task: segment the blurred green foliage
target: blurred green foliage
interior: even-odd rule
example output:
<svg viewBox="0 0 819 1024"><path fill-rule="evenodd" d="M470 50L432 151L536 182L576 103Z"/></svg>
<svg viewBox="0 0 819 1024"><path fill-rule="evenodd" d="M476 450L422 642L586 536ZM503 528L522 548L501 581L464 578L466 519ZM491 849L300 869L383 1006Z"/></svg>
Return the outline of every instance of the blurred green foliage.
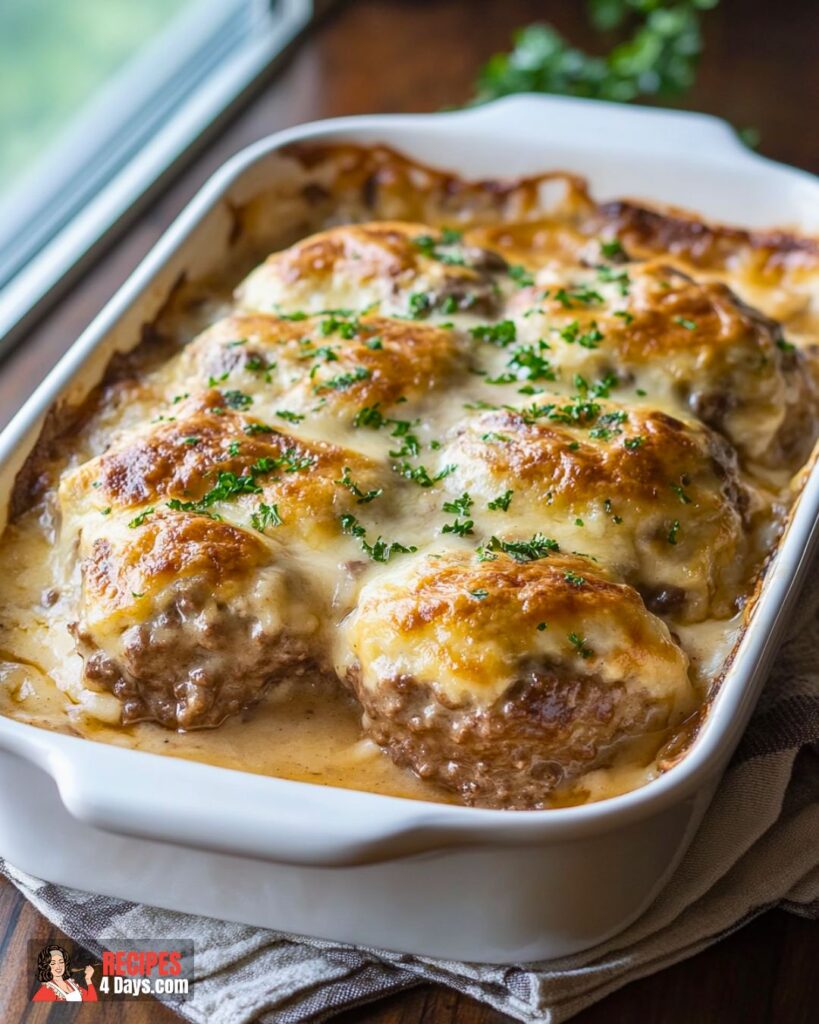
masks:
<svg viewBox="0 0 819 1024"><path fill-rule="evenodd" d="M585 0L590 22L601 32L628 32L606 55L593 55L573 47L549 24L533 24L516 33L512 52L495 54L480 72L475 99L477 103L518 92L543 92L628 102L639 97L670 96L682 93L693 84L702 47L700 16L702 11L715 7L720 0Z"/></svg>
<svg viewBox="0 0 819 1024"><path fill-rule="evenodd" d="M191 0L0 0L0 189L17 177L49 144L101 85Z"/></svg>

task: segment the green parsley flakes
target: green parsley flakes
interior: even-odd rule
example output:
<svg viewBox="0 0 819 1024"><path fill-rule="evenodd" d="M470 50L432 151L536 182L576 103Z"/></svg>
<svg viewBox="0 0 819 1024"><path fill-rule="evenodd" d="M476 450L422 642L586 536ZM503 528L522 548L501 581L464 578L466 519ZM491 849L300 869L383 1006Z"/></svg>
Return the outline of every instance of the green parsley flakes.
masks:
<svg viewBox="0 0 819 1024"><path fill-rule="evenodd" d="M497 551L510 555L516 562L526 562L538 560L560 551L559 545L554 539L546 537L538 531L530 540L512 541L503 540L495 536L491 537L488 543L478 549L478 556L480 561L491 561L497 557Z"/></svg>
<svg viewBox="0 0 819 1024"><path fill-rule="evenodd" d="M488 509L494 511L508 511L514 492L513 490L507 490L501 495L487 503Z"/></svg>
<svg viewBox="0 0 819 1024"><path fill-rule="evenodd" d="M594 654L593 650L587 646L585 638L577 633L573 632L568 634L568 639L577 654L584 659L591 658Z"/></svg>
<svg viewBox="0 0 819 1024"><path fill-rule="evenodd" d="M398 542L387 542L379 535L374 543L368 543L366 536L366 529L352 514L346 513L340 516L340 523L343 532L354 537L360 541L362 548L373 561L384 563L389 562L394 555L414 552L418 549L414 546L406 546Z"/></svg>
<svg viewBox="0 0 819 1024"><path fill-rule="evenodd" d="M149 507L137 515L128 523L128 527L134 529L144 524L148 517L152 515L155 511L154 507Z"/></svg>
<svg viewBox="0 0 819 1024"><path fill-rule="evenodd" d="M522 265L510 265L507 270L509 276L520 288L533 286L535 282L534 275L530 272Z"/></svg>
<svg viewBox="0 0 819 1024"><path fill-rule="evenodd" d="M510 320L504 320L494 324L481 325L470 328L470 334L477 340L489 343L499 347L506 347L516 340L516 327L514 322Z"/></svg>
<svg viewBox="0 0 819 1024"><path fill-rule="evenodd" d="M342 477L335 482L339 485L347 489L356 499L358 504L365 504L369 503L380 496L383 492L383 488L373 489L365 492L353 481L349 467L344 467Z"/></svg>
<svg viewBox="0 0 819 1024"><path fill-rule="evenodd" d="M271 526L276 527L282 524L283 521L280 515L276 504L270 504L260 503L258 510L251 515L251 521L254 528L260 532L264 532L266 528Z"/></svg>
<svg viewBox="0 0 819 1024"><path fill-rule="evenodd" d="M357 366L351 371L340 374L313 386L313 393L318 394L328 391L336 391L348 389L359 382L370 378L372 374L368 368L361 366Z"/></svg>

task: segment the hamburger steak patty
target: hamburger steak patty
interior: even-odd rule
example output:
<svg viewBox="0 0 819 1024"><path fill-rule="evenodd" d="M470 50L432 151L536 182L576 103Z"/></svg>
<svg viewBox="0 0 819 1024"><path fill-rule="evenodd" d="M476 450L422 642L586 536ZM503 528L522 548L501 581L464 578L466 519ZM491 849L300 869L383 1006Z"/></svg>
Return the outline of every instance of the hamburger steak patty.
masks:
<svg viewBox="0 0 819 1024"><path fill-rule="evenodd" d="M399 764L459 794L465 803L522 809L542 807L552 789L610 760L612 755L656 732L658 741L694 704L686 657L672 639L665 625L647 610L635 589L613 581L587 557L555 555L521 563L504 553L489 558L464 550L407 559L387 577L364 587L356 610L345 625L346 648L337 667L362 705L364 730Z"/></svg>

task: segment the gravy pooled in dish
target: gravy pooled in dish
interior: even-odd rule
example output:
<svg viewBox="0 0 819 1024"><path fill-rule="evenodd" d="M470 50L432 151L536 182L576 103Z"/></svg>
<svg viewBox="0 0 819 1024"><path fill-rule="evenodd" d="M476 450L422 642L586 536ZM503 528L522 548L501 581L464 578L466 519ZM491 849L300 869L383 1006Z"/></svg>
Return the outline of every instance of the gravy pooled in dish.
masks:
<svg viewBox="0 0 819 1024"><path fill-rule="evenodd" d="M709 704L799 487L817 435L816 312L819 248L810 240L747 233L620 203L597 206L577 179L556 175L514 183L468 183L414 164L386 149L345 147L293 150L290 191L261 197L237 214L238 231L276 248L228 293L224 281L183 283L130 356L118 358L82 406L56 411L18 479L0 551L0 672L4 714L94 739L272 775L416 798L516 809L545 808L599 799L645 784L680 758Z"/></svg>

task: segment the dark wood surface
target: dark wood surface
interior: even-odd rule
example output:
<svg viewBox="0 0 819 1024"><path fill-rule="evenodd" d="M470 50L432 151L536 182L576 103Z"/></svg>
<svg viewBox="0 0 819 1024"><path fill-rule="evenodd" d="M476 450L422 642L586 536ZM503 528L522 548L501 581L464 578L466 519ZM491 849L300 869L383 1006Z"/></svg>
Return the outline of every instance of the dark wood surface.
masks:
<svg viewBox="0 0 819 1024"><path fill-rule="evenodd" d="M354 0L329 16L297 50L283 71L262 86L244 109L106 253L0 369L0 425L5 422L118 287L200 185L230 155L261 136L300 121L349 113L435 110L467 100L478 64L506 45L514 28L537 19L549 20L578 43L591 45L580 0ZM697 956L630 985L575 1018L576 1024L693 1024L807 1024L819 1018L819 927L775 910ZM819 4L814 0L724 0L706 19L706 52L699 80L683 105L723 116L737 126L758 129L763 153L819 173L819 134L814 123L819 103ZM70 1021L87 1007L29 1005L30 983L26 952L29 939L51 941L58 933L6 883L0 884L0 1021ZM471 1000L436 986L425 985L337 1017L336 1024L364 1021L377 1024L462 1022L468 1024L497 1024L507 1018ZM155 1003L103 1004L86 1014L112 1024L170 1024L179 1018Z"/></svg>

